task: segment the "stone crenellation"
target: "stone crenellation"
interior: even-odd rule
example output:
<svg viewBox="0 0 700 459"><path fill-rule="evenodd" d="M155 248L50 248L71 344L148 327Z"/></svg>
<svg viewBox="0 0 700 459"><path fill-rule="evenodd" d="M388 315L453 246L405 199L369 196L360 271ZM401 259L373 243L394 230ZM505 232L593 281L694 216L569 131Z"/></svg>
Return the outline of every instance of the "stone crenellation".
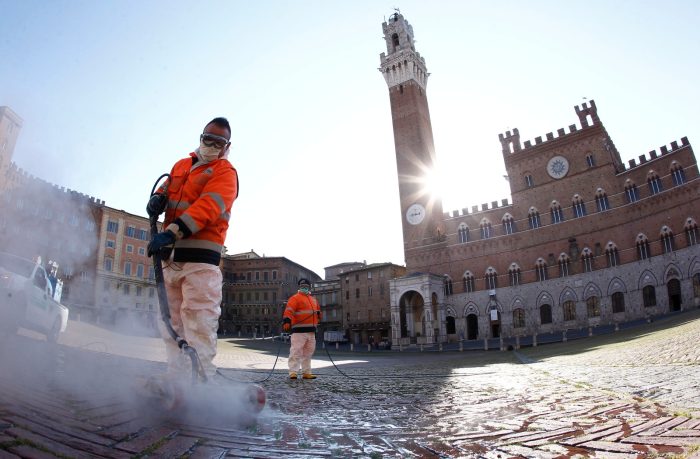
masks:
<svg viewBox="0 0 700 459"><path fill-rule="evenodd" d="M15 180L30 181L41 185L48 189L49 188L56 192L64 193L83 200L90 201L91 203L103 206L105 205L105 201L71 189L51 183L45 180L35 176L27 171L19 167L13 162L7 172L9 176L15 175Z"/></svg>
<svg viewBox="0 0 700 459"><path fill-rule="evenodd" d="M506 155L530 149L534 146L539 146L545 142L563 138L564 136L578 132L580 130L575 123L568 126L569 132L567 133L563 127L556 131L556 135L552 132L546 133L544 141L542 136L535 137L534 142L527 140L521 145L519 132L517 128L507 131L503 134L499 134L499 139L502 146L502 153ZM586 102L579 106L575 106L575 111L579 118L581 129L584 129L600 123L595 103L592 99L589 106Z"/></svg>
<svg viewBox="0 0 700 459"><path fill-rule="evenodd" d="M506 207L512 205L507 198L501 200L500 205L498 201L493 201L489 204L487 203L483 203L479 206L475 205L471 206L471 209L467 207L449 212L444 212L443 217L447 219L470 215Z"/></svg>
<svg viewBox="0 0 700 459"><path fill-rule="evenodd" d="M646 154L639 155L638 160L633 158L633 159L628 160L628 167L622 164L623 170L620 172L628 171L645 164L653 160L690 146L688 138L684 136L680 139L681 143L679 146L678 141L672 141L669 150L668 145L664 145L659 148L660 152L660 156L655 150L648 151L648 158Z"/></svg>

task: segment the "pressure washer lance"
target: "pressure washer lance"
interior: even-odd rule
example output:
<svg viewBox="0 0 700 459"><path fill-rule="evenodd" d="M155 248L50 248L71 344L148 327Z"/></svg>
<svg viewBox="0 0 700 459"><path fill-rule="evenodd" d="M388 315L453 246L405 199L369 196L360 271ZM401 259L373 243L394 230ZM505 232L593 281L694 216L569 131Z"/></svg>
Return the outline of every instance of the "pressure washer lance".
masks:
<svg viewBox="0 0 700 459"><path fill-rule="evenodd" d="M181 350L189 356L192 364L192 383L195 384L199 381L203 382L207 382L207 377L197 353L196 349L190 346L185 339L179 336L172 326L167 294L165 289L161 253L156 251L153 255L154 270L157 292L162 320L169 334ZM156 194L160 194L164 200L167 199L167 189L171 181L171 175L166 173L158 178L155 183L151 192L151 200ZM160 212L152 214L149 211L149 216L151 236L151 241L158 232L157 224L159 215L165 210L166 200L159 208ZM163 185L160 193L156 193L157 186L164 177L168 177Z"/></svg>

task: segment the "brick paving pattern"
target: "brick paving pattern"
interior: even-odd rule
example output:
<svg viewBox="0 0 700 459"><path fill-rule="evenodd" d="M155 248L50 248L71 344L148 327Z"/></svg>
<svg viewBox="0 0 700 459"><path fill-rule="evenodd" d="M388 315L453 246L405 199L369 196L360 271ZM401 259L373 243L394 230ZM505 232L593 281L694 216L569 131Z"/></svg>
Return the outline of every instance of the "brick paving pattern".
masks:
<svg viewBox="0 0 700 459"><path fill-rule="evenodd" d="M653 457L700 458L700 396L698 363L700 359L700 312L693 311L628 332L623 340L609 336L604 343L592 337L573 343L526 348L513 352L417 352L331 353L346 377L330 365L324 350L316 353L319 380L290 382L285 375L286 359L281 359L273 376L263 383L269 402L256 421L243 421L245 413L233 403L235 392L222 392L212 408L217 416L174 416L155 410L133 394L140 377L164 370L163 362L142 360L115 350L111 343L95 346L68 345L54 346L28 335L6 337L0 346L0 458L184 457L195 458L247 457L280 458L346 457L539 458L584 457L621 458ZM275 360L276 344L247 350L222 341L217 362L226 376L239 379L263 379ZM282 357L289 349L282 345Z"/></svg>

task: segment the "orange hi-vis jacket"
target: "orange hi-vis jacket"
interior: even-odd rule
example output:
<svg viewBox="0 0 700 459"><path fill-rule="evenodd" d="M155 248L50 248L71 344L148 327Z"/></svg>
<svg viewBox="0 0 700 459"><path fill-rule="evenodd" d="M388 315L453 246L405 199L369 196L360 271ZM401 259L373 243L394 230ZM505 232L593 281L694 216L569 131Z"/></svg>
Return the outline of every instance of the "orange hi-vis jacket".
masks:
<svg viewBox="0 0 700 459"><path fill-rule="evenodd" d="M238 197L238 173L227 159L222 158L206 163L199 162L196 153L190 153L189 157L178 161L172 168L170 180L167 184L168 205L165 212L164 227L173 230L177 237L174 247L174 262L200 262L218 265L229 225L230 214L233 202Z"/></svg>
<svg viewBox="0 0 700 459"><path fill-rule="evenodd" d="M291 333L315 332L318 325L321 319L321 311L317 300L310 294L305 294L301 292L297 292L296 294L289 298L284 314L283 322L287 323L291 323Z"/></svg>

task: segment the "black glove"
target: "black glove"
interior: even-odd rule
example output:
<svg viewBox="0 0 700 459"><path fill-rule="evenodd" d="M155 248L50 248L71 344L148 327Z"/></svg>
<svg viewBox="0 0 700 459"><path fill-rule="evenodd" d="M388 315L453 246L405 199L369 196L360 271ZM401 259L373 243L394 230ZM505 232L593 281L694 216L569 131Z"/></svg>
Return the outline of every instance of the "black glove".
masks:
<svg viewBox="0 0 700 459"><path fill-rule="evenodd" d="M150 198L147 205L146 209L149 216L157 216L163 213L167 206L168 200L166 194L158 193L154 193Z"/></svg>
<svg viewBox="0 0 700 459"><path fill-rule="evenodd" d="M159 252L164 248L173 244L176 240L176 236L171 230L167 230L156 234L148 245L147 250L148 256L150 257Z"/></svg>

